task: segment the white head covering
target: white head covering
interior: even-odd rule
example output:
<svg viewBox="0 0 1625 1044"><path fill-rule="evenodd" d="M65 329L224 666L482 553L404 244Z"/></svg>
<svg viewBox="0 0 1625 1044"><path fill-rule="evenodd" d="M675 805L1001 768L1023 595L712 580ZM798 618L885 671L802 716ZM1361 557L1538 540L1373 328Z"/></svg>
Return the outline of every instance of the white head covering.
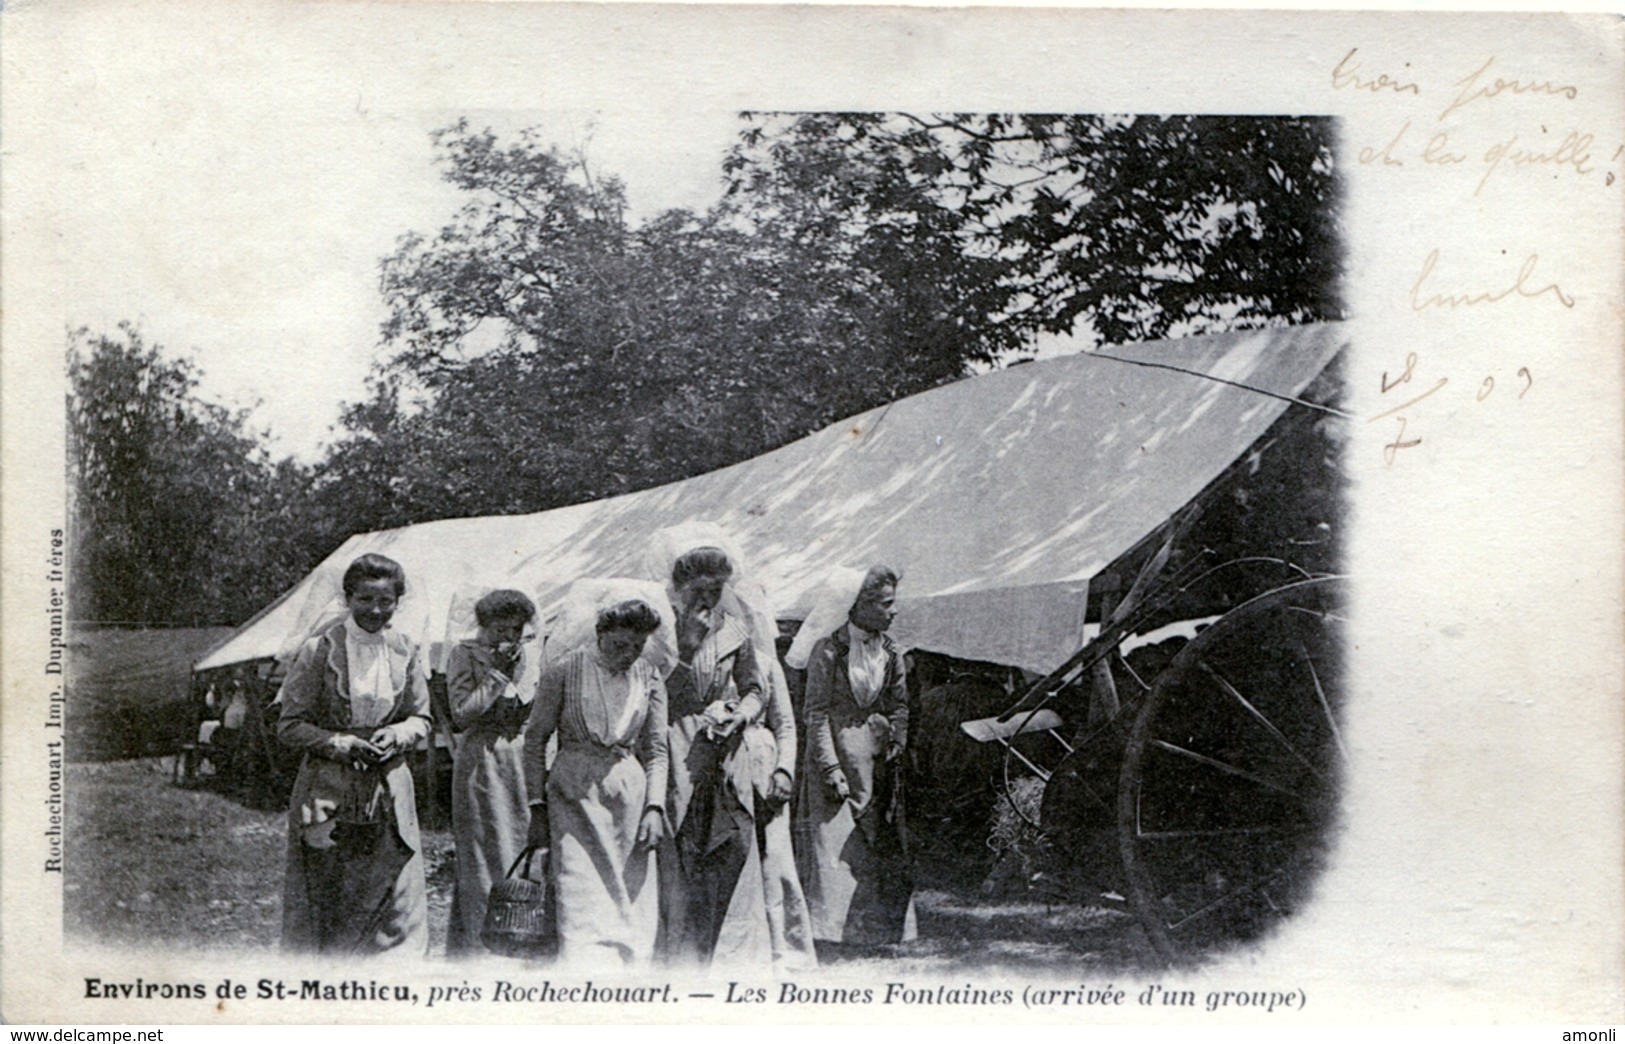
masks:
<svg viewBox="0 0 1625 1044"><path fill-rule="evenodd" d="M829 574L817 589L811 609L795 637L785 658L787 664L794 669L805 669L813 648L817 641L828 636L846 622L851 609L857 600L867 571L839 566Z"/></svg>
<svg viewBox="0 0 1625 1044"><path fill-rule="evenodd" d="M454 593L448 606L444 639L434 668L445 672L451 649L461 642L478 636L479 628L474 606L492 588L482 587L461 587Z"/></svg>
<svg viewBox="0 0 1625 1044"><path fill-rule="evenodd" d="M670 588L673 567L684 554L700 548L716 548L726 556L732 568L732 573L723 590L719 608L743 621L749 629L756 660L765 677L783 693L787 691L776 650L777 627L767 593L752 573L735 540L716 524L708 521L690 521L659 530L652 536L645 566L647 575L665 588Z"/></svg>
<svg viewBox="0 0 1625 1044"><path fill-rule="evenodd" d="M674 614L667 598L664 586L653 581L623 578L605 579L586 578L572 583L559 603L559 608L544 624L546 635L544 658L550 663L587 644L596 641L598 617L601 611L626 601L637 600L649 605L661 620L657 630L648 637L641 657L664 676L668 675L678 662Z"/></svg>

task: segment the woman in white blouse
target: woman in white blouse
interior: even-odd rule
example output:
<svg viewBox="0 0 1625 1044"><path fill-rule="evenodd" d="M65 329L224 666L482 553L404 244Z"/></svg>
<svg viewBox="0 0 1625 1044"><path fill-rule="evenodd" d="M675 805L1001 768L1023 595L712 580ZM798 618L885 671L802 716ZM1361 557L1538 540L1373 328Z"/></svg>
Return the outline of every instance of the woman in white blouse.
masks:
<svg viewBox="0 0 1625 1044"><path fill-rule="evenodd" d="M660 615L643 600L627 600L600 610L591 637L579 644L564 639L565 650L542 673L525 735L524 762L530 813L529 844L551 847L558 916L559 959L571 965L640 965L651 960L660 918L654 850L663 835L667 756L665 690L658 670L642 657L646 641L660 627ZM558 752L551 766L546 763L546 745L557 734Z"/></svg>
<svg viewBox="0 0 1625 1044"><path fill-rule="evenodd" d="M282 743L305 753L291 799L284 897L283 945L290 950L364 956L397 948L426 953L428 940L426 886L413 783L405 755L430 732L429 697L415 642L388 627L406 585L401 565L382 555L366 554L353 561L342 577L347 616L304 642L284 681L278 736Z"/></svg>
<svg viewBox="0 0 1625 1044"><path fill-rule="evenodd" d="M903 653L886 632L895 618L897 573L879 565L867 570L841 624L832 631L806 629L817 638L805 660L808 739L800 805L802 846L797 850L817 942L827 945L863 947L899 943L915 936L911 872L907 857L901 757L907 746L909 718ZM800 662L796 649L792 649L790 663Z"/></svg>

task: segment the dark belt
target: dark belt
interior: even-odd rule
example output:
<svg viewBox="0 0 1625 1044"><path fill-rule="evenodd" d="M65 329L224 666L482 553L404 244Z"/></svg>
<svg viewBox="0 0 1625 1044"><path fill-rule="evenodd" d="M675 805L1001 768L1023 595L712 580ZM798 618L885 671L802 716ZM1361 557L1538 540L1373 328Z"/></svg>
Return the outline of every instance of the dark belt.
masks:
<svg viewBox="0 0 1625 1044"><path fill-rule="evenodd" d="M608 745L589 739L580 739L560 743L559 749L560 753L571 750L582 750L590 753L607 752L623 758L630 757L635 757L635 748L629 744L618 744Z"/></svg>

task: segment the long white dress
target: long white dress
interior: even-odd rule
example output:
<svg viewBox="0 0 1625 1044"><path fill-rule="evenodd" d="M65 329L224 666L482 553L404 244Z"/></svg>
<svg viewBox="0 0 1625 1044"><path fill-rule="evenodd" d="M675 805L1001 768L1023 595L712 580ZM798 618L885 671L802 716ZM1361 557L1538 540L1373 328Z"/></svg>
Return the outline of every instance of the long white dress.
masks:
<svg viewBox="0 0 1625 1044"><path fill-rule="evenodd" d="M668 769L665 689L658 674L641 659L625 672L610 671L594 646L585 646L567 654L543 671L525 737L524 758L528 793L545 794L551 838L551 871L557 899L560 962L575 966L644 964L653 956L659 924L659 899L654 850L637 846L636 835L645 810L664 808ZM556 731L559 745L551 769L546 765L546 745Z"/></svg>

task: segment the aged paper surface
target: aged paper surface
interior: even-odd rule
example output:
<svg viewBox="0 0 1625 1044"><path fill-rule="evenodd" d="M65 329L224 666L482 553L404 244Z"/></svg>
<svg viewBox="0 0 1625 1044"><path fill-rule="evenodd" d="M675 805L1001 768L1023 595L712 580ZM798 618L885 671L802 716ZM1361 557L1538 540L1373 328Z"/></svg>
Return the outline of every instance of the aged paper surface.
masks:
<svg viewBox="0 0 1625 1044"><path fill-rule="evenodd" d="M3 918L0 1008L8 1022L367 1022L831 1020L1182 1022L1618 1022L1625 1017L1625 776L1622 766L1622 191L1622 42L1617 21L1603 16L567 6L520 4L21 4L3 13L4 401ZM1337 116L1347 193L1355 536L1349 570L1356 580L1346 822L1316 903L1259 953L1191 973L1117 972L1127 1003L1079 1008L734 1005L689 996L721 986L654 969L634 981L684 998L655 1006L495 1003L492 982L576 982L568 972L424 961L331 968L261 950L229 954L100 947L62 937L63 874L52 870L60 733L52 728L51 625L61 607L52 536L65 527L62 357L66 327L182 314L205 367L253 371L233 350L239 334L287 322L278 295L347 268L372 271L382 246L345 235L362 224L358 196L318 198L311 166L352 169L376 189L399 177L391 145L467 113L523 125L551 112L619 112L649 128L643 178L659 181L662 156L741 109L1318 114ZM199 190L170 173L212 161L228 172L259 171L241 190L207 187L229 244L155 221L172 194ZM1301 1010L1162 1008L1133 1003L1152 983L1168 989L1296 992ZM321 976L405 987L413 1000L332 1003L263 997L257 984ZM204 983L207 1001L87 997L88 980ZM284 345L310 368L359 395L359 376L321 350ZM300 257L282 241L291 209L320 210ZM484 986L482 1002L424 1006L432 988ZM383 224L427 228L448 211L432 203ZM977 986L1047 981L989 966ZM337 288L329 303L335 325L358 324ZM1060 965L1051 984L1106 986ZM808 985L854 985L837 967L807 979Z"/></svg>

